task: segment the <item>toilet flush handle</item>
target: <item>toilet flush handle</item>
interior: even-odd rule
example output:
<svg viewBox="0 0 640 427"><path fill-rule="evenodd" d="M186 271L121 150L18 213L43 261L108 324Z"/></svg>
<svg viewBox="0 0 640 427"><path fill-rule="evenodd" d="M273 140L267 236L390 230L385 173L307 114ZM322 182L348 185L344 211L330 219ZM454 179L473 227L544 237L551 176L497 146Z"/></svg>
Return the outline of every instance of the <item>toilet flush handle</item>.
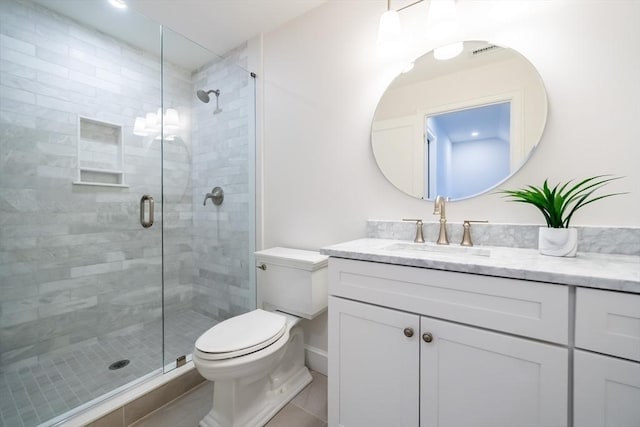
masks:
<svg viewBox="0 0 640 427"><path fill-rule="evenodd" d="M267 265L264 263L261 263L255 267L264 271L268 270L267 269Z"/></svg>

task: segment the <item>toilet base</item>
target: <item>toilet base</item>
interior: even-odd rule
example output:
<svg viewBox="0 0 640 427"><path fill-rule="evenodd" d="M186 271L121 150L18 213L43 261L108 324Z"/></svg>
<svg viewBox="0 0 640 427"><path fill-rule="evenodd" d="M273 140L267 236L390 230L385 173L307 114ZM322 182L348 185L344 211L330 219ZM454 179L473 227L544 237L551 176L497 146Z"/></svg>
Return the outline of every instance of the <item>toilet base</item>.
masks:
<svg viewBox="0 0 640 427"><path fill-rule="evenodd" d="M214 386L214 405L212 409L199 423L199 427L262 427L281 409L289 402L305 387L312 381L312 377L307 367L303 366L290 376L285 383L281 384L276 388L267 391L267 395L256 399L250 406L255 406L249 411L250 417L242 420L236 420L229 416L235 410L233 402L221 402L217 399L234 396L237 385L233 382L216 382ZM271 383L271 379L265 378L265 384ZM227 422L222 422L221 418L225 418Z"/></svg>

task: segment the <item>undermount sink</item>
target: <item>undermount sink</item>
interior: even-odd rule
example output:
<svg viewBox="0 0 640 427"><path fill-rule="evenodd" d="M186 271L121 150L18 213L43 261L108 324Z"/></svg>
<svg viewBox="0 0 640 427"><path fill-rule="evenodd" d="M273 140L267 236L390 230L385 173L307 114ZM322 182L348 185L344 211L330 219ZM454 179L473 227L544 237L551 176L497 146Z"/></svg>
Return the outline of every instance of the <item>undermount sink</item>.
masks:
<svg viewBox="0 0 640 427"><path fill-rule="evenodd" d="M453 246L437 245L426 243L422 244L416 243L395 243L381 249L390 251L407 252L421 252L419 253L427 252L444 254L477 256L488 257L492 254L489 249L483 248L459 246Z"/></svg>

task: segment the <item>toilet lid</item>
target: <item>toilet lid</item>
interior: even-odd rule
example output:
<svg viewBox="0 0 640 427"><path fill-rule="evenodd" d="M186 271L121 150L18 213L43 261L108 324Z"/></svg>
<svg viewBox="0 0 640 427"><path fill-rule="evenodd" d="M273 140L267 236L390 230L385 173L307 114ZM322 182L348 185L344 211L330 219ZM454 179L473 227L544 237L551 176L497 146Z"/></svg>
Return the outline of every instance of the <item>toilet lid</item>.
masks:
<svg viewBox="0 0 640 427"><path fill-rule="evenodd" d="M262 310L258 309L226 320L212 327L197 339L195 346L199 351L206 354L206 358L210 360L224 359L241 356L265 348L277 340L284 334L286 327L286 320L284 316Z"/></svg>

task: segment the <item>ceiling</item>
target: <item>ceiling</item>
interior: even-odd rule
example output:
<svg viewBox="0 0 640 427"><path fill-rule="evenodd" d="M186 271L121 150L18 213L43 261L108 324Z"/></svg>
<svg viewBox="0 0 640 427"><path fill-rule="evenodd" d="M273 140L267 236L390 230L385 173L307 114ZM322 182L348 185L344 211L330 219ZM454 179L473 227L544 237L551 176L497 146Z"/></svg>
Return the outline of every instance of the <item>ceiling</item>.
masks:
<svg viewBox="0 0 640 427"><path fill-rule="evenodd" d="M508 142L510 138L510 103L508 102L493 104L457 111L439 114L433 117L437 122L439 131L444 133L452 143L461 142L470 142L475 140L496 139L500 139ZM472 132L477 132L473 136Z"/></svg>
<svg viewBox="0 0 640 427"><path fill-rule="evenodd" d="M62 15L144 50L160 54L159 23L164 23L165 27L176 31L165 31L165 59L191 70L196 69L215 58L221 56L253 37L270 31L322 4L328 0L125 0L130 7L123 10L112 7L107 0L31 0Z"/></svg>
<svg viewBox="0 0 640 427"><path fill-rule="evenodd" d="M178 32L212 51L222 55L246 41L261 33L266 33L326 2L328 0L126 0L132 8Z"/></svg>

